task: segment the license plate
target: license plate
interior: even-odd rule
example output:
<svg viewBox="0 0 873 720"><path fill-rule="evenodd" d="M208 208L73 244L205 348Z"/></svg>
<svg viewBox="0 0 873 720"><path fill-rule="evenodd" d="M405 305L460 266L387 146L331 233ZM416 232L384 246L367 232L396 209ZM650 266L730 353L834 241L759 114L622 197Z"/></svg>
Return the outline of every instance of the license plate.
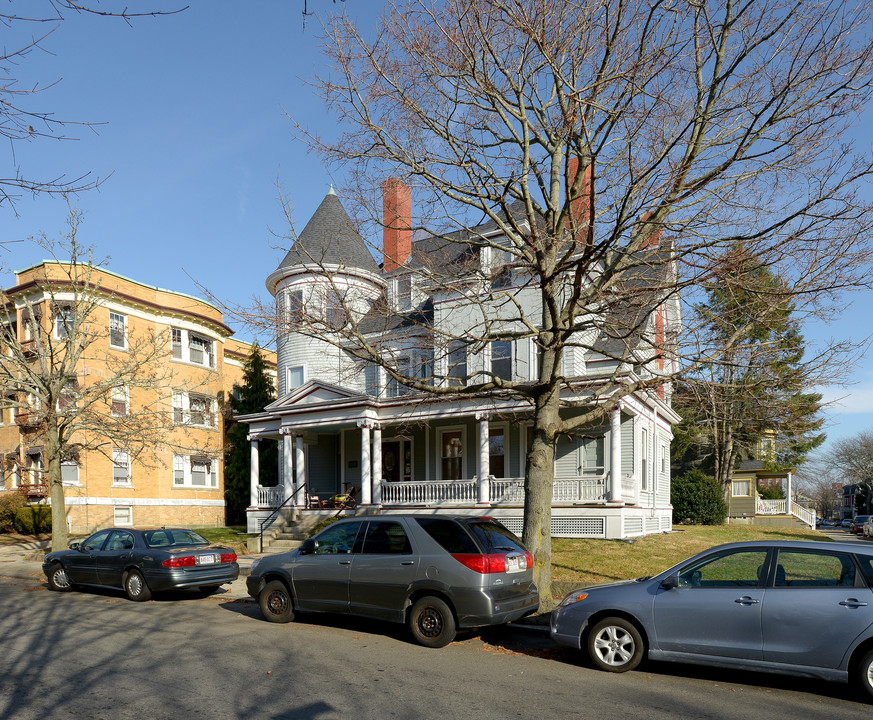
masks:
<svg viewBox="0 0 873 720"><path fill-rule="evenodd" d="M209 554L211 555L205 555L197 556L197 564L201 565L210 564L216 564L217 560L215 555Z"/></svg>
<svg viewBox="0 0 873 720"><path fill-rule="evenodd" d="M526 569L526 562L517 556L506 556L506 573L520 572Z"/></svg>

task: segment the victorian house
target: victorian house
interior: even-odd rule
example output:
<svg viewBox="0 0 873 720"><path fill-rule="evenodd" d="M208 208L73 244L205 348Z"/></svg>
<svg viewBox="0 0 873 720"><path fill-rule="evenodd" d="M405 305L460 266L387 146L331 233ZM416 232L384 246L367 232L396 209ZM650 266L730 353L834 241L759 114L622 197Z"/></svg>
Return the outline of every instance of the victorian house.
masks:
<svg viewBox="0 0 873 720"><path fill-rule="evenodd" d="M489 514L519 534L522 528L525 461L532 426L530 404L507 393L433 395L404 386L378 365L357 360L342 342L332 343L317 333L295 331L293 321L286 325L277 345L278 399L261 413L239 419L249 424L252 447L251 499L247 528L253 533L276 516L280 506L305 510L353 490L359 511ZM458 342L483 307L472 294L484 287L475 277L501 284L502 296L512 298L501 310L500 323L518 322L514 313L530 310L537 294L500 255L500 232L494 224L484 224L448 238L412 237L410 189L393 178L382 184L385 222L380 266L331 189L281 263L265 282L284 318L317 307L330 317L332 297L342 297L344 309L359 313L357 327L363 337L392 355L392 363L406 376L446 387L471 383L482 373L522 383L535 379L539 360L536 346L527 338L475 343ZM604 401L609 421L572 436L561 436L556 446L552 509L552 535L572 537L625 538L671 529L669 452L676 415L671 409L669 384ZM569 347L563 360L564 398L584 400L607 378L631 377L647 370L653 342L641 343L643 334L663 344L680 322L679 302L675 297L651 306L641 332L626 340L619 353L606 339L596 348ZM282 483L265 488L258 483L257 446L265 442L279 442ZM459 278L454 287L429 281L437 264ZM662 353L656 363L670 363L669 353Z"/></svg>

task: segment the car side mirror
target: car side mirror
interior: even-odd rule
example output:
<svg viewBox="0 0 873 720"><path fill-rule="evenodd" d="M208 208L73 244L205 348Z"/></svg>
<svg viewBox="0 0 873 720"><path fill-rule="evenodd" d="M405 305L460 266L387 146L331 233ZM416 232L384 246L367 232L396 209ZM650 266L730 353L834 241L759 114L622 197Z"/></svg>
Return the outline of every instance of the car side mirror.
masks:
<svg viewBox="0 0 873 720"><path fill-rule="evenodd" d="M679 585L679 581L678 574L674 574L665 578L661 583L660 587L664 590L671 590L677 588Z"/></svg>
<svg viewBox="0 0 873 720"><path fill-rule="evenodd" d="M69 544L69 549L74 550L79 550L80 543L77 541Z"/></svg>
<svg viewBox="0 0 873 720"><path fill-rule="evenodd" d="M318 542L311 538L304 541L299 548L299 555L306 555L314 553L318 546Z"/></svg>

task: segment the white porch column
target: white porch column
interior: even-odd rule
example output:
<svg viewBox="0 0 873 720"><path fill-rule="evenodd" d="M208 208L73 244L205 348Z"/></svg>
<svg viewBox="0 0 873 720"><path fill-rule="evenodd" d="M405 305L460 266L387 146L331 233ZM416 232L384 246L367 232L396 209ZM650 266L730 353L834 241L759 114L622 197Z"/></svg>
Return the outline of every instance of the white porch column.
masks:
<svg viewBox="0 0 873 720"><path fill-rule="evenodd" d="M489 415L486 413L476 413L476 418L479 422L479 449L477 466L478 486L478 505L490 505L490 447L489 424Z"/></svg>
<svg viewBox="0 0 873 720"><path fill-rule="evenodd" d="M610 412L610 462L609 485L607 491L607 502L618 502L622 501L621 464L621 409L620 405L613 408Z"/></svg>
<svg viewBox="0 0 873 720"><path fill-rule="evenodd" d="M787 475L787 502L788 500L787 509L787 513L791 514L792 489L792 475L790 471Z"/></svg>
<svg viewBox="0 0 873 720"><path fill-rule="evenodd" d="M293 470L293 442L291 434L288 430L283 430L283 436L282 479L284 500L288 499L293 493L295 489Z"/></svg>
<svg viewBox="0 0 873 720"><path fill-rule="evenodd" d="M250 507L258 507L259 464L258 445L258 440L249 435L250 445Z"/></svg>
<svg viewBox="0 0 873 720"><path fill-rule="evenodd" d="M294 490L295 492L305 485L305 456L303 444L303 435L297 434L294 438L295 481L295 485ZM305 503L306 499L303 492L298 492L292 505L295 507L305 507Z"/></svg>
<svg viewBox="0 0 873 720"><path fill-rule="evenodd" d="M368 506L372 504L371 485L371 470L372 466L371 457L371 448L370 423L366 421L359 421L358 425L361 429L361 459L360 463L361 479L361 505Z"/></svg>
<svg viewBox="0 0 873 720"><path fill-rule="evenodd" d="M381 427L377 422L373 429L372 462L372 489L373 493L372 500L373 504L377 506L381 506L382 459L382 436Z"/></svg>

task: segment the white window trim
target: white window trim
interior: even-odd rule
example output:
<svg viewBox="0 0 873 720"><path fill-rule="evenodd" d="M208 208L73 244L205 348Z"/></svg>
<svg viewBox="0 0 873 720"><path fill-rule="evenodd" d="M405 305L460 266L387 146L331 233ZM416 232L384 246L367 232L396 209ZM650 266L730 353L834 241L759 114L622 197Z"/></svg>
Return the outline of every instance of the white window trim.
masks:
<svg viewBox="0 0 873 720"><path fill-rule="evenodd" d="M129 387L126 385L112 387L110 390L110 411L113 417L123 417L130 414L130 398ZM113 397L117 394L123 394L123 398L125 407L125 412L118 414L116 414L113 409L113 404L117 398Z"/></svg>
<svg viewBox="0 0 873 720"><path fill-rule="evenodd" d="M172 487L179 489L191 489L213 491L219 490L218 464L218 459L200 456L180 455L173 455L173 480ZM207 484L203 485L194 485L192 479L193 475L192 470L192 463L199 460L210 462L210 473L207 479ZM181 461L183 472L183 484L176 483L176 465Z"/></svg>
<svg viewBox="0 0 873 720"><path fill-rule="evenodd" d="M126 488L133 487L132 468L132 464L129 450L118 448L112 448L112 487L122 487ZM127 482L119 482L115 476L115 468L118 467L116 460L116 455L119 455L122 454L126 456L127 466Z"/></svg>
<svg viewBox="0 0 873 720"><path fill-rule="evenodd" d="M515 355L516 353L516 343L513 341L497 341L493 340L488 343L487 350L487 362L492 376L485 379L491 380L496 378L494 370L493 342L507 342L509 345L509 354L508 358L500 358L509 360L509 378L501 378L509 382L515 381L516 376L517 364Z"/></svg>
<svg viewBox="0 0 873 720"><path fill-rule="evenodd" d="M128 316L122 313L110 310L109 331L109 347L119 350L128 350ZM114 315L123 319L123 332L122 345L117 345L112 342L112 316Z"/></svg>
<svg viewBox="0 0 873 720"><path fill-rule="evenodd" d="M640 427L640 485L642 491L649 491L649 486L650 459L649 444L649 431L648 427Z"/></svg>
<svg viewBox="0 0 873 720"><path fill-rule="evenodd" d="M214 429L218 428L217 399L208 395L183 391L173 390L171 400L171 408L173 423L177 425L188 425L192 427ZM196 423L192 422L191 403L192 396L199 399L204 399L209 401L209 408L208 412L212 420L211 424ZM176 414L178 409L181 413L181 419L177 419ZM178 399L181 404L176 404Z"/></svg>
<svg viewBox="0 0 873 720"><path fill-rule="evenodd" d="M134 523L133 518L133 506L129 505L115 505L113 508L113 517L114 525L120 527L133 527ZM122 508L126 508L128 511L128 522L123 522L118 518L117 511Z"/></svg>
<svg viewBox="0 0 873 720"><path fill-rule="evenodd" d="M196 330L189 330L178 327L171 327L170 361L178 363L180 362L202 368L214 369L217 365L218 359L217 360L218 341L214 338L202 331ZM195 336L211 344L211 352L209 355L209 363L195 361L191 359L190 350L192 336ZM173 351L172 336L173 329L179 331L181 338L180 357L176 357Z"/></svg>
<svg viewBox="0 0 873 720"><path fill-rule="evenodd" d="M461 435L461 481L471 479L465 477L468 457L467 429L465 425L458 425L456 426L447 426L437 428L437 465L436 469L437 481L443 481L442 472L442 449L443 445L442 438L445 433L454 433L460 431Z"/></svg>
<svg viewBox="0 0 873 720"><path fill-rule="evenodd" d="M747 498L752 497L752 480L731 480L731 497L736 497ZM736 493L735 490L736 485L740 483L748 483L748 492L741 494Z"/></svg>
<svg viewBox="0 0 873 720"><path fill-rule="evenodd" d="M492 430L502 430L504 441L504 472L507 473L510 471L510 454L509 450L510 440L510 423L506 422L489 422L489 435ZM511 475L505 475L505 477L495 479L506 479L511 477ZM489 468L490 473L493 477L493 469ZM489 457L490 455L490 443L489 445ZM489 465L490 467L490 458Z"/></svg>
<svg viewBox="0 0 873 720"><path fill-rule="evenodd" d="M285 389L287 394L300 387L306 383L308 374L306 364L298 364L286 367L285 379L286 383ZM292 387L291 384L291 373L295 370L302 370L302 381L299 385Z"/></svg>

